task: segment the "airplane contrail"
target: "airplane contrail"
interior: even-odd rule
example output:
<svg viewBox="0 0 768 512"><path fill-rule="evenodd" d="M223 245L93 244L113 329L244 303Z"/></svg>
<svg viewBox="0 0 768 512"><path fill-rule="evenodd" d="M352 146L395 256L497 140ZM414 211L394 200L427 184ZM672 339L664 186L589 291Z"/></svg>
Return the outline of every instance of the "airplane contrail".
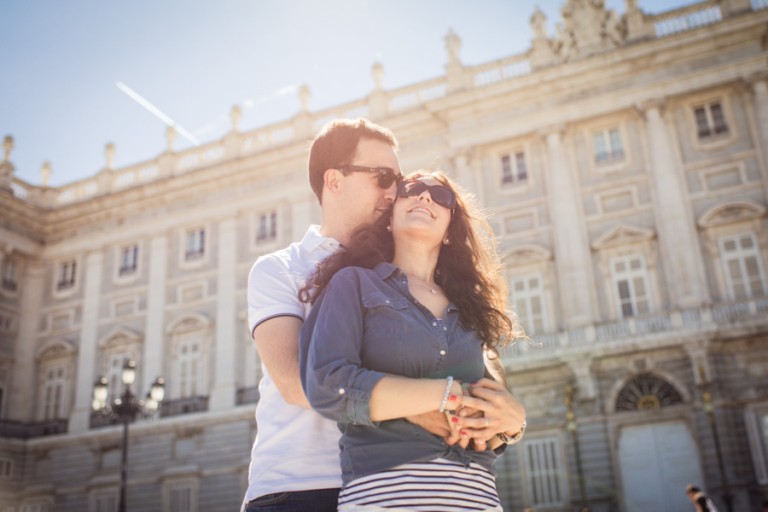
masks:
<svg viewBox="0 0 768 512"><path fill-rule="evenodd" d="M120 81L116 81L116 86L123 92L151 113L157 117L168 126L173 128L186 139L196 146L200 146L200 141L168 116L153 105L139 94Z"/></svg>

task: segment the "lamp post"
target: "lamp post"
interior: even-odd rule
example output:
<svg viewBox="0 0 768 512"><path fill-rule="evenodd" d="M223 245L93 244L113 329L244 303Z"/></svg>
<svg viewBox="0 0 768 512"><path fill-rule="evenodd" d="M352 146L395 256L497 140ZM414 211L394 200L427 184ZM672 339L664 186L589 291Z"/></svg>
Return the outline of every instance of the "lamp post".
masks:
<svg viewBox="0 0 768 512"><path fill-rule="evenodd" d="M119 501L118 512L126 512L127 453L128 449L128 432L129 424L133 422L139 414L150 415L157 411L164 397L165 389L164 380L160 377L155 379L145 400L141 400L132 392L131 387L135 380L136 374L136 363L130 360L126 360L123 365L121 379L124 386L123 393L110 404L107 404L108 388L108 381L104 376L100 377L94 385L92 408L95 412L99 412L114 420L123 423L123 429Z"/></svg>
<svg viewBox="0 0 768 512"><path fill-rule="evenodd" d="M575 391L574 385L568 384L565 388L565 393L564 402L567 408L566 420L567 418L566 428L571 434L574 446L580 495L581 512L589 512L589 507L586 495L580 450L580 446L578 436L577 427L573 405L573 398Z"/></svg>
<svg viewBox="0 0 768 512"><path fill-rule="evenodd" d="M708 390L703 390L702 395L703 409L707 415L712 435L714 442L720 477L722 485L722 492L721 496L725 504L727 512L733 512L733 496L730 491L725 470L723 457L719 437L716 421L714 415L714 407L711 395ZM703 386L709 386L706 381Z"/></svg>

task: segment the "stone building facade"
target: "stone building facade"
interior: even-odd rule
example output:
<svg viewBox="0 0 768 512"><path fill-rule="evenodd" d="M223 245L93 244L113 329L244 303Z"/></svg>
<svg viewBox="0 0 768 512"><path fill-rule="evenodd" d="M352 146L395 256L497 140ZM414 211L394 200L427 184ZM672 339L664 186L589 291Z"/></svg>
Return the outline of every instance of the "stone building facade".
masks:
<svg viewBox="0 0 768 512"><path fill-rule="evenodd" d="M13 138L5 137L0 182L0 512L114 511L118 494L122 429L101 422L90 412L94 382L105 375L111 398L120 392L119 370L126 357L138 362L135 391L142 397L159 374L168 382L161 414L130 426L128 497L131 510L174 512L236 510L245 490L260 369L245 322L247 273L256 257L299 239L320 213L306 180L307 142L329 118L365 116L392 129L400 140L403 169L441 168L473 191L489 213L499 239L513 303L531 337L503 351L510 387L529 408L529 433L498 462L498 485L506 510L568 511L587 504L592 511L685 510L684 485L698 482L722 507L724 494L731 494L735 510L756 510L768 491L768 1L710 0L656 15L645 14L635 0L627 0L623 15L606 9L602 1L566 0L556 36L547 33L545 16L537 10L531 17L532 45L525 53L478 65L462 63L460 37L447 34L445 76L389 91L381 87L382 65L373 66L374 88L367 97L321 111L309 111L309 89L301 88L299 113L285 121L244 133L239 128L239 108L232 108L232 130L223 138L183 152L174 150L174 132L169 130L167 150L152 160L121 169L112 165L114 146L107 146L105 168L94 176L62 187L33 186L13 176Z"/></svg>

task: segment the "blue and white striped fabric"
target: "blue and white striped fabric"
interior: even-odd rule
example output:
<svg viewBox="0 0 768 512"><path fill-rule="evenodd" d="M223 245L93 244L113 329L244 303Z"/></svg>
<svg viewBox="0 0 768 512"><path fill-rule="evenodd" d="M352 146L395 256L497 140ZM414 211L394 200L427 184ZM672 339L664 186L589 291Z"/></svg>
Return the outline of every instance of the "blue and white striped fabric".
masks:
<svg viewBox="0 0 768 512"><path fill-rule="evenodd" d="M353 480L341 492L339 498L339 511L438 511L443 512L476 511L502 511L493 475L478 464L473 463L467 468L455 462L440 458L429 462L404 464L391 469Z"/></svg>

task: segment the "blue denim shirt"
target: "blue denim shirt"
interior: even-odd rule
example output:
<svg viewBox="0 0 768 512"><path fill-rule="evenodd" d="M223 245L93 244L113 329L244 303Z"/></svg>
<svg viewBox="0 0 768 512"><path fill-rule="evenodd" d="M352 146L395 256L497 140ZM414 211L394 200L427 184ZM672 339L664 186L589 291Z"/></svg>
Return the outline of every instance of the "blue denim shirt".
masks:
<svg viewBox="0 0 768 512"><path fill-rule="evenodd" d="M318 413L337 422L341 431L340 452L343 483L405 463L428 461L440 457L467 464L472 460L492 472L495 455L490 449L480 452L446 445L442 439L402 419L372 422L369 406L373 386L386 374L417 378L442 379L450 375L463 382L473 382L484 376L482 344L476 333L460 326L456 306L450 305L444 318L439 320L409 293L406 275L391 263L380 263L373 270L350 266L338 272L314 305L304 323L300 338L300 364L302 384L311 405ZM440 397L435 397L435 410L439 405Z"/></svg>

